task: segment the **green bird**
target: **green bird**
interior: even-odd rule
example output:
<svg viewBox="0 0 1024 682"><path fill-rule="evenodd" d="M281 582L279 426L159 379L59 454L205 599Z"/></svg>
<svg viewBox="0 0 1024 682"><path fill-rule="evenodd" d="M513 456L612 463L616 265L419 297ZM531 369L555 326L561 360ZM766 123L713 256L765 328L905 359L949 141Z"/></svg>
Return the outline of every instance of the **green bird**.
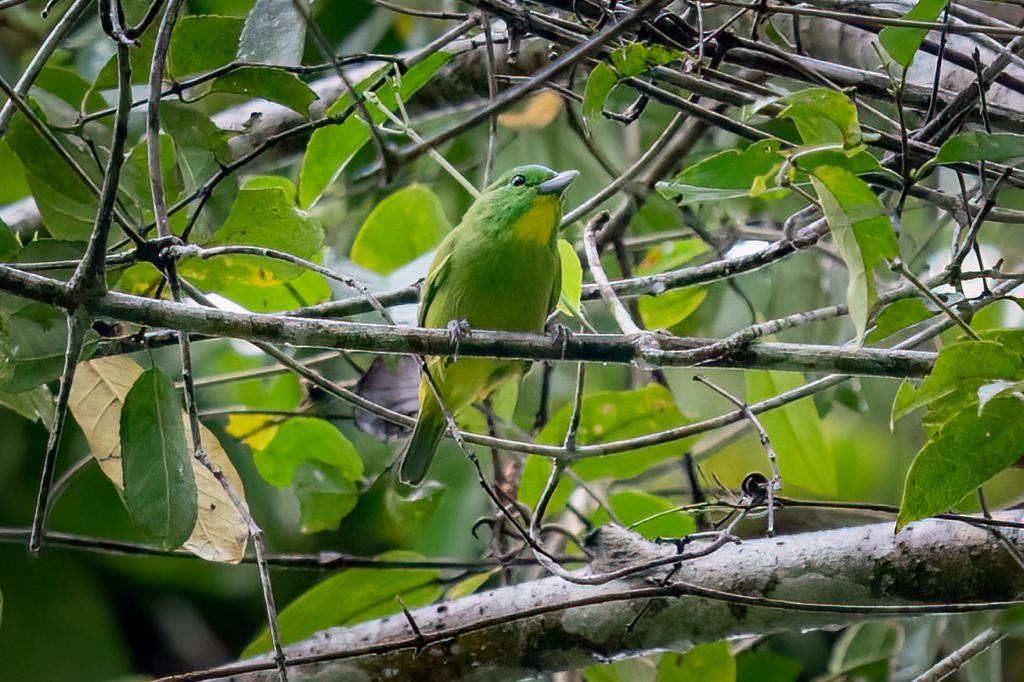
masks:
<svg viewBox="0 0 1024 682"><path fill-rule="evenodd" d="M468 328L536 333L542 332L548 315L555 309L561 290L561 271L557 240L562 212L562 193L578 174L577 170L557 173L541 165L529 165L510 170L491 184L468 210L459 225L448 234L438 248L424 285L418 320L422 327L447 328L456 336ZM523 375L528 368L529 362L488 358L464 358L453 361L438 357L427 360L427 367L446 406L453 415L490 395L504 382ZM419 389L420 409L418 419L401 459L398 477L407 484L418 485L425 477L447 426L444 414L424 376Z"/></svg>

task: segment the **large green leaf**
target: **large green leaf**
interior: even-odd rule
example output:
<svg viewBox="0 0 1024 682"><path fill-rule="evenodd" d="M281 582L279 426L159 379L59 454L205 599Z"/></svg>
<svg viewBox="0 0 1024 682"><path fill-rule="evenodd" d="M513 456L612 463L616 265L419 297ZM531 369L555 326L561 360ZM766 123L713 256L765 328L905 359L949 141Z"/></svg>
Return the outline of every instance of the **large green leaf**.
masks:
<svg viewBox="0 0 1024 682"><path fill-rule="evenodd" d="M358 493L355 483L340 470L314 460L306 460L297 466L294 472L292 484L293 489L300 502L302 532L309 533L337 529L342 519L354 509L358 500Z"/></svg>
<svg viewBox="0 0 1024 682"><path fill-rule="evenodd" d="M768 434L776 453L785 489L795 488L804 494L808 493L825 498L834 498L838 492L837 469L835 459L823 436L821 421L812 398L808 397L790 403L780 408L763 413L758 417ZM798 373L763 371L749 371L745 373L747 385L746 402L754 403L800 387L805 382ZM768 474L767 461L763 472Z"/></svg>
<svg viewBox="0 0 1024 682"><path fill-rule="evenodd" d="M638 307L640 315L647 329L668 329L689 317L697 310L707 295L707 289L699 287L687 287L685 288L672 290L656 296L648 295L641 296L638 300Z"/></svg>
<svg viewBox="0 0 1024 682"><path fill-rule="evenodd" d="M898 245L893 228L885 208L868 185L845 169L833 166L821 166L815 169L811 178L838 249L848 269L847 302L858 340L863 338L871 309L877 299L873 270L883 259L895 258L898 254Z"/></svg>
<svg viewBox="0 0 1024 682"><path fill-rule="evenodd" d="M677 506L665 498L640 491L628 490L616 493L608 498L608 504L622 523L626 526L637 524L633 529L644 537L652 540L659 537L670 538L682 538L696 531L696 525L691 515L681 512L668 513L648 521L643 520L673 509ZM596 527L608 523L609 517L604 508L599 507L592 516L591 521Z"/></svg>
<svg viewBox="0 0 1024 682"><path fill-rule="evenodd" d="M948 419L917 455L908 472L897 521L897 530L909 523L945 511L954 506L988 480L1024 456L1024 402L1014 397L991 399L979 416L976 410L964 409Z"/></svg>
<svg viewBox="0 0 1024 682"><path fill-rule="evenodd" d="M253 179L239 192L228 219L205 246L214 246L238 244L259 246L285 252L309 260L318 259L323 246L324 232L319 222L294 204L294 189L286 179L280 178L275 180L288 186L261 184L258 179ZM188 259L182 261L179 271L205 289L217 291L231 297L235 293L254 287L272 287L297 278L307 271L303 267L280 260L254 255L227 255L208 260Z"/></svg>
<svg viewBox="0 0 1024 682"><path fill-rule="evenodd" d="M178 78L189 74L212 70L234 61L238 48L243 22L237 18L213 15L190 15L181 17L176 24L170 43L168 66L169 73Z"/></svg>
<svg viewBox="0 0 1024 682"><path fill-rule="evenodd" d="M755 651L747 650L736 658L737 671L736 676L737 682L795 682L799 678L802 667L801 663L795 659L784 656L768 651Z"/></svg>
<svg viewBox="0 0 1024 682"><path fill-rule="evenodd" d="M431 602L441 592L441 587L436 585L440 572L432 569L381 569L372 567L347 569L330 576L294 600L279 614L278 621L282 643L286 645L299 641L326 628L359 622L372 616L381 616L400 611L401 607L395 597L400 595L408 606L414 607ZM265 630L241 653L241 658L247 658L271 650L270 634ZM422 557L411 552L395 551L380 556L381 559L414 560Z"/></svg>
<svg viewBox="0 0 1024 682"><path fill-rule="evenodd" d="M54 399L50 390L45 386L38 386L33 389L18 393L11 393L0 391L0 404L31 420L39 422L48 429L52 423L54 407Z"/></svg>
<svg viewBox="0 0 1024 682"><path fill-rule="evenodd" d="M296 4L296 0L257 0L246 17L238 49L238 58L243 61L286 66L296 66L301 63L306 33L306 15L309 11L307 0L300 0L306 8L304 13Z"/></svg>
<svg viewBox="0 0 1024 682"><path fill-rule="evenodd" d="M879 35L879 41L891 57L905 69L909 67L917 51L928 33L928 29L897 26L889 26L882 29ZM947 0L918 0L917 4L903 17L905 19L930 22L935 20L946 5Z"/></svg>
<svg viewBox="0 0 1024 682"><path fill-rule="evenodd" d="M60 378L67 342L67 329L66 316L62 310L45 304L19 300L13 309L0 311L0 390L11 393L20 393ZM86 337L85 355L90 354L95 346L96 334L90 330Z"/></svg>
<svg viewBox="0 0 1024 682"><path fill-rule="evenodd" d="M813 147L829 145L839 145L848 150L859 149L862 141L859 120L856 106L845 93L828 88L820 87L802 90L782 98L778 101L786 106L778 115L793 121L805 145Z"/></svg>
<svg viewBox="0 0 1024 682"><path fill-rule="evenodd" d="M971 131L951 137L944 142L930 163L936 164L969 163L981 161L1000 162L1009 162L1024 158L1024 135L1011 133L989 133L982 131Z"/></svg>
<svg viewBox="0 0 1024 682"><path fill-rule="evenodd" d="M5 168L5 178L4 183L0 184L0 205L12 203L28 195L30 191L24 169L14 152L5 140L0 139L0 168Z"/></svg>
<svg viewBox="0 0 1024 682"><path fill-rule="evenodd" d="M736 682L736 664L728 642L723 640L716 642L698 645L683 654L667 653L662 655L658 668L658 682Z"/></svg>
<svg viewBox="0 0 1024 682"><path fill-rule="evenodd" d="M423 185L413 184L394 192L378 204L365 220L358 233L352 247L350 256L352 261L379 274L388 274L434 248L449 230L450 225L440 201L431 189Z"/></svg>
<svg viewBox="0 0 1024 682"><path fill-rule="evenodd" d="M776 173L784 161L784 156L780 153L778 140L765 140L752 143L745 150L731 149L710 156L686 168L671 181L658 183L657 188L662 195L685 204L750 196L759 182L763 184L766 177ZM775 192L773 196L783 192Z"/></svg>
<svg viewBox="0 0 1024 682"><path fill-rule="evenodd" d="M919 298L906 298L891 303L882 310L875 322L875 327L867 336L865 340L869 342L880 341L897 332L909 326L930 318L933 314Z"/></svg>
<svg viewBox="0 0 1024 682"><path fill-rule="evenodd" d="M254 453L254 461L261 476L268 482L277 487L287 487L291 485L297 467L307 460L317 460L335 468L350 480L358 480L363 474L363 462L354 446L329 422L314 417L294 417L285 422L279 429L273 440L264 450Z"/></svg>
<svg viewBox="0 0 1024 682"><path fill-rule="evenodd" d="M341 174L357 153L369 140L369 132L365 123L357 114L353 114L337 125L326 126L315 131L307 145L300 172L299 190L300 204L306 208L316 202L328 186ZM428 82L452 56L446 52L437 52L414 66L402 76L399 96L405 102ZM384 86L376 93L383 107L393 111L397 108L397 98L393 88ZM345 92L325 111L325 116L339 115L352 105L350 93ZM362 92L381 79L390 67L384 67L355 86L356 90ZM379 123L385 120L385 115L374 107L369 107L374 121Z"/></svg>
<svg viewBox="0 0 1024 682"><path fill-rule="evenodd" d="M583 99L583 116L588 128L592 128L596 123L602 119L604 104L618 80L614 70L602 61L594 67L588 77L585 87Z"/></svg>
<svg viewBox="0 0 1024 682"><path fill-rule="evenodd" d="M125 398L120 420L121 462L123 474L125 504L133 520L150 534L166 551L179 547L191 536L197 517L197 490L181 415L181 400L170 378L156 367L142 373L135 382Z"/></svg>
<svg viewBox="0 0 1024 682"><path fill-rule="evenodd" d="M210 89L215 92L226 92L264 99L279 103L295 111L304 117L308 117L309 106L317 99L316 93L300 79L292 73L280 69L269 67L248 66L237 69L214 80Z"/></svg>
<svg viewBox="0 0 1024 682"><path fill-rule="evenodd" d="M659 384L651 384L639 390L600 392L584 396L577 439L579 445L589 445L626 439L679 426L686 422L668 390ZM618 453L579 460L572 465L575 472L587 480L605 477L628 478L637 475L653 464L676 455L687 447L688 439L658 444ZM520 490L520 499L529 504L535 503L543 486L549 466L543 458L531 458L525 467ZM555 414L537 437L537 442L545 444L559 444L563 442L573 406L567 404Z"/></svg>
<svg viewBox="0 0 1024 682"><path fill-rule="evenodd" d="M659 45L648 45L638 42L633 42L614 50L610 56L612 67L603 62L596 65L591 71L587 79L583 99L583 110L584 122L589 129L602 118L605 102L617 83L623 79L639 75L653 67L666 64L681 58L682 52Z"/></svg>

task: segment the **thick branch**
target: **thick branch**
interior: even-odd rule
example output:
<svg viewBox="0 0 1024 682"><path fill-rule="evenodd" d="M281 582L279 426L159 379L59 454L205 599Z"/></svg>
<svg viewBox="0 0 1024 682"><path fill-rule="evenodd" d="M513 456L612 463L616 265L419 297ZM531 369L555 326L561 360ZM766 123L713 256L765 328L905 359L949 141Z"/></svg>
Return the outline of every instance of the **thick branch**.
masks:
<svg viewBox="0 0 1024 682"><path fill-rule="evenodd" d="M748 541L683 564L674 582L664 585L658 580L664 573L597 586L576 585L554 577L495 590L410 612L422 635L415 634L405 617L398 615L355 626L328 629L288 649L289 662L310 679L518 679L552 671L574 669L609 658L639 655L661 649L684 650L696 644L728 637L842 625L884 615L938 613L999 608L1024 594L1024 577L996 539L987 531L960 523L932 520L915 524L894 537L890 523ZM586 571L601 572L661 556L675 550L649 543L613 527L604 527L595 538L596 561ZM273 662L265 657L168 680L229 679L247 681L271 679ZM654 600L633 627L629 626L652 596ZM1016 530L1006 534L1020 546L1024 536Z"/></svg>
<svg viewBox="0 0 1024 682"><path fill-rule="evenodd" d="M714 340L659 335L659 350L643 349L640 337L622 335L582 334L573 336L565 344L546 336L504 332L474 331L455 345L445 329L428 329L226 311L140 297L110 291L89 304L90 311L96 314L151 327L165 327L192 333L263 342L386 353L478 356L543 360L577 360L614 363L645 362L660 366L686 366L693 362L681 352L710 345ZM919 377L929 373L934 353L782 343L754 343L707 364L711 366L742 368L766 368L801 371L838 371L849 374L904 377ZM0 291L67 308L75 304L67 286L61 282L0 265Z"/></svg>

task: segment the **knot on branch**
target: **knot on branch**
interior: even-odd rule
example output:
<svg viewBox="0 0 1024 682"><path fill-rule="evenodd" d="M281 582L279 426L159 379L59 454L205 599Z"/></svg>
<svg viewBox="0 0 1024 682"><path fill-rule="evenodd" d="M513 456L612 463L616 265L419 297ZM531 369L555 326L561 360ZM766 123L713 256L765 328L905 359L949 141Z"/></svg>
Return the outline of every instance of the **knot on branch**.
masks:
<svg viewBox="0 0 1024 682"><path fill-rule="evenodd" d="M178 256L174 252L175 247L185 246L183 240L174 234L169 236L155 238L141 243L136 247L136 257L141 262L148 262L161 271Z"/></svg>

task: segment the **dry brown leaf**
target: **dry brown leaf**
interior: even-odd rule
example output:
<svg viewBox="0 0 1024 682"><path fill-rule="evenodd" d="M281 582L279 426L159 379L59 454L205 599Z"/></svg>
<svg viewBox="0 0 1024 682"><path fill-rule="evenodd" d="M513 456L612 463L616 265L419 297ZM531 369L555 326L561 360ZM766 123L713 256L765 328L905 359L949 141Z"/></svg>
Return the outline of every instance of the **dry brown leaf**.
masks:
<svg viewBox="0 0 1024 682"><path fill-rule="evenodd" d="M515 112L499 114L497 122L506 127L516 129L525 127L538 128L543 128L552 122L561 110L564 102L559 94L549 90L545 90L530 98L521 110Z"/></svg>
<svg viewBox="0 0 1024 682"><path fill-rule="evenodd" d="M79 364L70 393L69 408L80 426L101 469L119 490L123 490L119 432L121 411L125 397L144 369L128 357L117 356L92 360ZM244 555L248 533L243 517L234 507L221 485L207 469L193 459L192 463L198 494L198 515L196 525L184 548L206 560L238 564ZM201 424L201 442L211 461L219 467L244 500L244 491L240 477L214 434ZM191 436L187 415L182 411L182 417L185 422L185 432L191 449Z"/></svg>

